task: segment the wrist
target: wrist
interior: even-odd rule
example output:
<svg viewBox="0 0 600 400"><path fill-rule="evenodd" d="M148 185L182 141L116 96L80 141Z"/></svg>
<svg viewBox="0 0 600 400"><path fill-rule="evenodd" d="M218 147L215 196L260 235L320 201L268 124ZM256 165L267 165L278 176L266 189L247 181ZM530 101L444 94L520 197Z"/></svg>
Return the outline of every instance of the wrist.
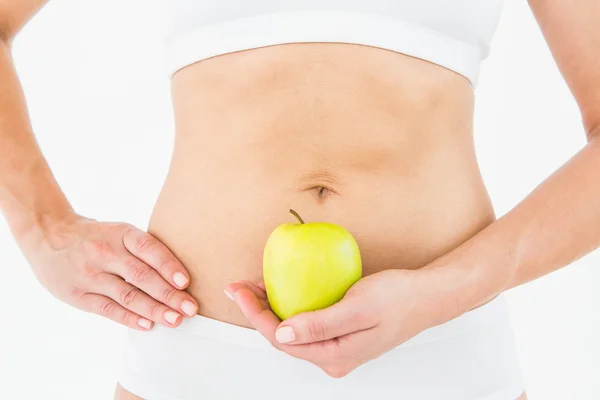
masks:
<svg viewBox="0 0 600 400"><path fill-rule="evenodd" d="M424 282L428 282L429 298L431 302L430 308L436 311L434 316L436 324L440 324L455 318L490 301L509 287L512 276L514 257L508 252L502 252L495 250L503 248L502 244L497 242L490 233L483 231L462 245L419 270Z"/></svg>
<svg viewBox="0 0 600 400"><path fill-rule="evenodd" d="M7 169L3 168L0 174L0 210L4 215L10 229L17 242L25 240L33 234L41 232L49 232L66 221L75 220L76 214L65 195L61 190L51 171L42 155L18 154L14 157L21 156L22 160L12 160L12 164L16 165Z"/></svg>
<svg viewBox="0 0 600 400"><path fill-rule="evenodd" d="M60 248L60 239L64 234L75 222L83 217L79 216L71 207L58 207L51 210L24 213L17 217L7 218L10 228L17 243L22 247L29 247L43 242L47 242L53 247Z"/></svg>

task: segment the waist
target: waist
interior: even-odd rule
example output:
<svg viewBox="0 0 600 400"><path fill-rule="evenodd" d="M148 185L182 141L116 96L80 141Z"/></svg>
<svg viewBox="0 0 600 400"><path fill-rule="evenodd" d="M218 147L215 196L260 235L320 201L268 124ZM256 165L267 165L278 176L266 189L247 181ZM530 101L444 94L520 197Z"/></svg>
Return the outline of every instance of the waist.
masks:
<svg viewBox="0 0 600 400"><path fill-rule="evenodd" d="M256 281L262 279L262 252L268 235L279 224L293 221L288 209L297 210L306 222L332 222L343 226L355 236L361 252L364 275L391 268L419 268L461 243L490 223L495 217L477 166L472 137L472 91L467 81L456 73L418 59L380 49L340 44L290 44L225 55L198 63L179 71L173 79L176 137L171 167L147 229L165 243L188 268L192 279L189 291L199 300L201 315L240 325L247 325L240 311L223 294L224 285L241 278Z"/></svg>
<svg viewBox="0 0 600 400"><path fill-rule="evenodd" d="M501 295L489 303L444 324L430 328L376 359L370 361L341 379L330 378L312 364L289 356L273 348L258 332L202 317L187 319L176 330L156 325L150 333L130 330L125 346L125 355L119 376L119 383L133 393L144 398L178 400L197 398L205 393L211 393L211 398L241 398L253 392L260 392L263 399L279 398L284 390L288 399L360 399L371 396L427 400L434 399L516 399L523 391L521 376L505 298ZM231 385L232 378L236 379L236 385Z"/></svg>
<svg viewBox="0 0 600 400"><path fill-rule="evenodd" d="M504 294L500 294L487 303L445 323L426 329L397 347L397 349L433 343L462 336L470 334L487 330L510 329L511 325L509 317L508 303ZM202 316L197 316L190 319L185 319L179 327L174 330L158 325L152 333L170 335L174 332L180 332L231 345L273 353L279 353L257 330L238 326ZM130 329L130 335L144 336L146 332L141 333Z"/></svg>
<svg viewBox="0 0 600 400"><path fill-rule="evenodd" d="M420 187L418 181L367 180L348 187L343 192L325 195L324 200L311 190L294 190L292 186L274 184L253 186L240 172L240 179L214 183L215 177L195 176L195 181L183 184L168 180L155 207L148 230L171 249L187 268L191 276L189 291L200 303L199 314L238 325L247 326L245 319L233 302L225 297L223 290L228 283L239 280L258 282L262 279L262 259L264 246L270 233L280 224L297 221L287 212L291 207L298 212L306 222L332 222L342 226L352 233L359 245L365 275L393 268L415 269L423 266L456 247L492 222L494 214L485 189L459 180L426 182Z"/></svg>

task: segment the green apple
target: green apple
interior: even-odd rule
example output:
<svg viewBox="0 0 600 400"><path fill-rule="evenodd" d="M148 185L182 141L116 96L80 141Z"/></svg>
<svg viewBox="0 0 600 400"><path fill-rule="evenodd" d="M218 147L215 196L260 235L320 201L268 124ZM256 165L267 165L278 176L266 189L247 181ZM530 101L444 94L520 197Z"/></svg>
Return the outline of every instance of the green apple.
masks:
<svg viewBox="0 0 600 400"><path fill-rule="evenodd" d="M266 242L263 259L263 275L267 295L272 311L283 320L301 312L312 311L328 307L341 300L347 291L362 275L362 264L359 248L353 236L344 228L336 224L324 222L305 223L293 209L289 211L298 219L299 223L285 223L275 228Z"/></svg>

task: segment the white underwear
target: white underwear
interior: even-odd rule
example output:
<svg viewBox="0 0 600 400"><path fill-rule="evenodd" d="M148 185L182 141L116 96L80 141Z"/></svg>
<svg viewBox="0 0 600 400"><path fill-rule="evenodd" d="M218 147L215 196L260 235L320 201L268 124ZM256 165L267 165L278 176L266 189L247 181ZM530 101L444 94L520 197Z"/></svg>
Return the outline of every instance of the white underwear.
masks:
<svg viewBox="0 0 600 400"><path fill-rule="evenodd" d="M119 382L128 391L147 400L247 399L278 400L341 400L362 399L451 400L516 400L524 390L505 298L501 295L487 304L446 323L427 330L378 358L363 365L348 375L339 379L331 378L315 366L305 361L293 358L273 348L268 341L256 331L200 316L185 320L177 329L167 328L157 325L149 332L129 330Z"/></svg>

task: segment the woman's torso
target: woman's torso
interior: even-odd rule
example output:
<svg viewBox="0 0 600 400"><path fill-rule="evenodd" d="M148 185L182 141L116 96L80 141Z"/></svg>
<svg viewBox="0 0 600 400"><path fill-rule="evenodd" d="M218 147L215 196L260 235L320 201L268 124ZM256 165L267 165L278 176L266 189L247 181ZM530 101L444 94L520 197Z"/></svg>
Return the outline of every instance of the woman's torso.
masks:
<svg viewBox="0 0 600 400"><path fill-rule="evenodd" d="M342 225L354 235L360 247L365 275L391 268L419 268L453 248L493 221L494 213L479 172L473 142L473 89L466 78L439 65L392 51L361 45L329 43L293 43L237 52L207 59L178 71L172 78L176 133L172 165L147 229L165 243L185 265L193 278L189 290L200 303L199 314L247 327L246 319L222 291L226 285L235 280L260 280L262 275L262 252L268 235L278 224L295 221L287 210L294 208L306 222L327 221Z"/></svg>

